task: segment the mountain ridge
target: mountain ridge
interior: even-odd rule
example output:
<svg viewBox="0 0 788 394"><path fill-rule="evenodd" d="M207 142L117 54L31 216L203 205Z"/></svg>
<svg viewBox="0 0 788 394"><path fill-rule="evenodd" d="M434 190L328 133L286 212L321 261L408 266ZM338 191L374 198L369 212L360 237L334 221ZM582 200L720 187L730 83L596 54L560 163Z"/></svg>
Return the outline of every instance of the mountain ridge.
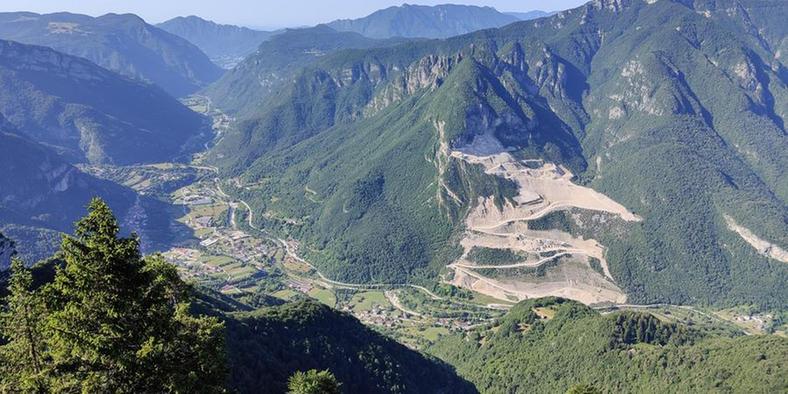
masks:
<svg viewBox="0 0 788 394"><path fill-rule="evenodd" d="M520 20L513 16L501 13L491 7L487 7L447 4L432 6L427 6L404 4L400 6L394 6L377 11L365 17L356 19L342 19L331 22L327 25L339 31L353 31L368 37L381 39L397 37L412 38L445 38L487 28L499 27Z"/></svg>
<svg viewBox="0 0 788 394"><path fill-rule="evenodd" d="M19 130L39 142L54 148L73 163L82 162L122 164L144 163L172 160L183 153L185 145L197 139L207 128L205 119L187 108L157 87L121 76L81 58L63 54L49 48L22 44L10 41L0 40L0 91L5 92L0 99L0 113Z"/></svg>
<svg viewBox="0 0 788 394"><path fill-rule="evenodd" d="M254 52L260 44L279 32L261 31L239 26L224 24L220 24L192 15L185 17L177 17L155 25L168 32L184 38L198 47L215 63L226 69L231 69L246 57Z"/></svg>
<svg viewBox="0 0 788 394"><path fill-rule="evenodd" d="M101 66L130 77L157 84L172 95L178 97L192 93L221 76L222 70L215 65L195 46L184 39L148 24L135 14L108 14L97 17L67 13L43 14L21 12L17 13L0 13L0 38L29 44L47 46L64 53L85 58Z"/></svg>

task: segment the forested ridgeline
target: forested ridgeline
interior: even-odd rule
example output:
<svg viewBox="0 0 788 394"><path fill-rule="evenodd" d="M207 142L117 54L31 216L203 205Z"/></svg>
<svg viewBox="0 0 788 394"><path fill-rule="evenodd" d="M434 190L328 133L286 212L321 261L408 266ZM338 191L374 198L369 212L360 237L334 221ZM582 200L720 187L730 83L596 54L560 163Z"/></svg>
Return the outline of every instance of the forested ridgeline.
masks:
<svg viewBox="0 0 788 394"><path fill-rule="evenodd" d="M601 392L663 393L668 392L784 392L788 386L784 366L788 351L788 339L771 335L731 337L660 320L651 314L627 311L603 315L579 303L556 298L545 298L521 302L495 324L460 335L444 338L427 350L455 366L460 375L473 382L481 393L550 393L563 392L575 385L587 385Z"/></svg>

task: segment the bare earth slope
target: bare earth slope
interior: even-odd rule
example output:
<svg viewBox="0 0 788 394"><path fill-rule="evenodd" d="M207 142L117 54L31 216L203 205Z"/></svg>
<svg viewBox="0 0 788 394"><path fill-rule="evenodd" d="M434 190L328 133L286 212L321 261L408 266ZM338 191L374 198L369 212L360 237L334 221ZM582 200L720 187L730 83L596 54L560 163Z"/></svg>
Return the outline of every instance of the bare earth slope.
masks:
<svg viewBox="0 0 788 394"><path fill-rule="evenodd" d="M508 201L499 208L491 197L480 197L477 205L468 216L465 223L467 230L461 242L464 253L459 260L449 265L455 274L452 283L501 299L523 299L550 296L561 296L589 304L605 302L624 303L627 297L614 282L605 259L603 246L597 240L578 238L561 231L536 231L528 228L528 222L542 217L557 210L565 210L573 207L615 214L628 221L641 221L639 217L630 212L623 206L601 193L573 183L571 171L560 165L538 161L522 161L515 159L491 134L482 134L475 137L472 143L451 152L451 156L473 164L481 164L487 173L515 181L519 191L513 202ZM473 248L501 249L519 252L529 257L525 261L509 264L479 265L467 259ZM553 264L541 275L532 275L515 270L519 268L538 269ZM595 272L589 264L592 258L600 262L602 273Z"/></svg>

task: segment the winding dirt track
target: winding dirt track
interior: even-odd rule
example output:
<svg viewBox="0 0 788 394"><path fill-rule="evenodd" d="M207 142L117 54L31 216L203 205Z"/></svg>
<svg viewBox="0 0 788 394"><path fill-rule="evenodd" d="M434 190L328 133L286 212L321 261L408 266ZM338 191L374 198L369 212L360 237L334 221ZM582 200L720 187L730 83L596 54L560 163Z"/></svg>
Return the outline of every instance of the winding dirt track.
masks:
<svg viewBox="0 0 788 394"><path fill-rule="evenodd" d="M459 262L455 262L448 267L459 267L473 269L503 269L527 267L531 268L540 266L558 258L573 254L569 251L565 251L549 257L544 258L536 262L531 263L529 262L524 262L512 264L494 265L482 265L470 264Z"/></svg>
<svg viewBox="0 0 788 394"><path fill-rule="evenodd" d="M604 256L604 247L592 239L583 239L558 231L536 231L528 228L528 222L540 219L553 212L575 208L601 212L618 216L627 221L642 220L622 205L597 191L572 183L572 172L562 166L541 161L522 162L516 159L489 133L476 136L471 144L448 153L450 157L483 166L487 174L498 176L515 182L519 189L518 196L499 207L491 197L481 198L466 219L466 235L460 242L464 250L463 257L447 266L456 273L452 284L464 287L501 299L510 300L555 295L567 297L588 304L604 302L621 303L627 298L615 284ZM583 270L578 265L567 271L561 262L551 275L536 282L526 278L491 278L474 271L480 269L503 269L537 267L570 255L585 256L587 269ZM479 264L468 261L469 252L475 247L513 250L531 255L552 252L556 254L538 260L496 265ZM597 274L590 266L588 258L598 259L604 275ZM584 261L573 257L573 261Z"/></svg>

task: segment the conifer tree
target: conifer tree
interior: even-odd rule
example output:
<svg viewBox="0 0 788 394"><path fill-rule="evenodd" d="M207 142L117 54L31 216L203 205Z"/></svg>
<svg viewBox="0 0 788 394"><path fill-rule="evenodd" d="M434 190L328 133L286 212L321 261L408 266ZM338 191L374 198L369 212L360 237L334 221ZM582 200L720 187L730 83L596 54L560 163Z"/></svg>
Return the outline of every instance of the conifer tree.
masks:
<svg viewBox="0 0 788 394"><path fill-rule="evenodd" d="M341 385L330 371L326 370L322 371L318 371L313 369L306 372L297 371L288 379L288 394L339 394Z"/></svg>
<svg viewBox="0 0 788 394"><path fill-rule="evenodd" d="M41 332L41 323L45 317L46 313L41 297L32 291L32 276L29 270L25 268L21 260L14 258L12 262L9 289L10 294L6 300L7 306L0 316L0 333L8 343L0 348L0 392L46 392L46 387L44 379L47 362L45 356L44 339Z"/></svg>
<svg viewBox="0 0 788 394"><path fill-rule="evenodd" d="M7 311L3 315L3 333L8 342L0 348L3 355L3 383L8 391L41 392L102 392L125 393L156 392L222 392L226 380L223 325L217 318L191 316L189 312L190 289L179 277L175 268L158 256L142 257L137 236L119 237L119 226L110 209L102 200L95 199L90 203L88 215L77 223L74 236L64 237L59 256L62 261L52 282L35 291L30 290L33 277L16 261Z"/></svg>

